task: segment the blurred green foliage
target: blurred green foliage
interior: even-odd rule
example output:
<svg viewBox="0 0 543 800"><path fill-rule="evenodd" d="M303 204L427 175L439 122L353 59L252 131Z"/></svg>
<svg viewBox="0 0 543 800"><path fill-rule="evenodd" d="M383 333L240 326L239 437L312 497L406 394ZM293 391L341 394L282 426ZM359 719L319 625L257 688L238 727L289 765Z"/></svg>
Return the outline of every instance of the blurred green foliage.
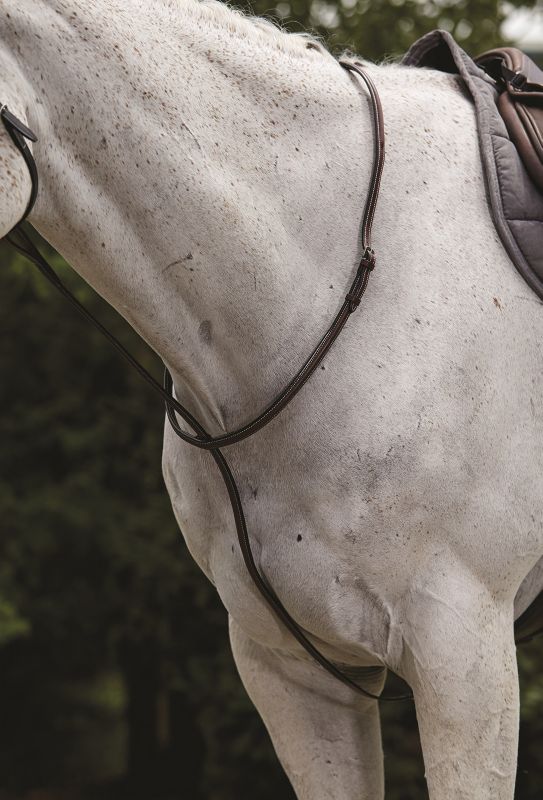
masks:
<svg viewBox="0 0 543 800"><path fill-rule="evenodd" d="M162 800L184 797L194 800L293 800L293 794L277 762L264 729L238 681L228 646L225 613L212 588L193 564L176 526L161 479L160 458L163 418L161 403L100 337L21 259L0 242L2 329L0 340L0 512L2 523L0 542L0 800L11 800L41 786L44 800L91 798ZM289 29L314 28L337 50L347 47L373 59L399 54L419 35L437 26L449 29L473 53L497 43L505 7L492 0L461 1L441 0L345 0L340 4L302 0L279 3L274 10L263 0L254 0L249 9L256 13L281 16ZM542 640L521 650L522 713L518 800L540 798L543 773L540 757L543 728ZM409 704L383 706L388 800L410 800L427 797L413 707ZM148 368L160 374L158 361L127 325L49 249L43 248L65 281Z"/></svg>
<svg viewBox="0 0 543 800"><path fill-rule="evenodd" d="M311 29L322 38L333 52L349 49L371 60L382 60L403 54L415 40L427 32L436 28L447 29L467 51L475 55L503 41L501 28L507 14L516 7L531 8L538 4L538 0L512 0L506 3L495 0L340 0L336 2L325 0L279 0L275 7L266 0L243 0L236 5L257 14L281 19L283 26L292 31Z"/></svg>
<svg viewBox="0 0 543 800"><path fill-rule="evenodd" d="M263 727L239 683L229 650L226 615L213 589L188 556L161 479L162 404L97 333L30 267L0 242L0 295L2 299L2 335L0 339L0 438L0 512L2 520L0 543L0 790L21 791L48 786L114 781L111 797L150 798L184 797L220 800L243 797L288 797L290 789L274 757ZM124 322L45 245L44 250L64 280L148 368L161 375L157 359Z"/></svg>
<svg viewBox="0 0 543 800"><path fill-rule="evenodd" d="M30 631L30 624L28 620L21 616L13 604L4 600L0 600L0 648L12 640L18 639L28 635Z"/></svg>

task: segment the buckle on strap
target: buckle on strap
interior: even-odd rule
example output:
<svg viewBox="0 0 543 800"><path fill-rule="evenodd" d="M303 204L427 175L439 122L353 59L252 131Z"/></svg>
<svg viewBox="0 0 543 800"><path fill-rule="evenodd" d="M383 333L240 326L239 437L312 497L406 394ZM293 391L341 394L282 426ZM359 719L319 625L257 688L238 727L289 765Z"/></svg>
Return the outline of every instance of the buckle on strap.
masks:
<svg viewBox="0 0 543 800"><path fill-rule="evenodd" d="M526 75L519 71L517 72L510 69L504 65L502 65L502 72L505 83L512 87L515 91L522 91L528 81Z"/></svg>
<svg viewBox="0 0 543 800"><path fill-rule="evenodd" d="M349 312L353 313L359 305L367 285L369 274L374 269L376 261L375 251L370 247L367 247L363 254L354 279L346 298L349 305Z"/></svg>

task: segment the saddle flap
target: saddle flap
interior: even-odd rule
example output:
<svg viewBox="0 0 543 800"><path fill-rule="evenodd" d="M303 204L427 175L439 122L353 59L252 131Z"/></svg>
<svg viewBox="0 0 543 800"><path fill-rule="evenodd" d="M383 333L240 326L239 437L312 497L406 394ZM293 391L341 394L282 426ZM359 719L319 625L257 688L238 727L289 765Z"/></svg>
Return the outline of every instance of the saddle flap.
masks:
<svg viewBox="0 0 543 800"><path fill-rule="evenodd" d="M474 61L496 81L496 87L500 93L498 100L498 108L507 128L509 134L531 178L538 188L543 192L543 72L530 57L517 48L504 47L488 51L477 57Z"/></svg>

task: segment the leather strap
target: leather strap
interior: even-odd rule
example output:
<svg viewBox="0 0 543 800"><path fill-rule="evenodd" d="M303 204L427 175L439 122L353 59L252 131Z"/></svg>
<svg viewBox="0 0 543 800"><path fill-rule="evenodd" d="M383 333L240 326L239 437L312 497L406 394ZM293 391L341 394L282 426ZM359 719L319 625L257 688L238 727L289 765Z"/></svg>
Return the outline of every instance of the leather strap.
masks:
<svg viewBox="0 0 543 800"><path fill-rule="evenodd" d="M37 138L36 134L9 111L7 105L0 106L0 116L9 135L17 148L23 156L29 170L31 178L31 193L30 198L23 216L18 224L25 220L33 209L38 194L39 182L37 169L35 161L25 139L36 142Z"/></svg>
<svg viewBox="0 0 543 800"><path fill-rule="evenodd" d="M350 317L358 307L375 264L375 255L371 245L371 232L384 162L384 131L382 107L376 87L361 63L341 60L342 67L362 77L370 93L374 139L374 160L369 191L362 220L362 244L363 254L351 286L336 317L311 354L292 380L267 408L251 422L232 432L213 438L188 410L174 398L172 377L166 369L163 387L153 377L124 347L67 289L19 224L7 237L11 244L37 266L42 273L77 309L80 313L98 329L140 375L148 383L165 399L167 416L176 434L184 441L197 447L209 450L219 469L229 495L239 543L246 567L259 592L274 613L309 655L333 676L354 691L368 698L385 701L411 699L411 694L379 696L366 691L320 652L293 618L259 571L253 555L243 509L238 489L229 465L220 448L233 444L255 433L271 421L294 397L317 368ZM37 191L37 170L31 154L22 137L31 138L32 132L12 115L2 114L2 118L14 142L27 161L33 181L33 193L25 218L32 207ZM188 433L179 426L176 413L194 430L195 435Z"/></svg>

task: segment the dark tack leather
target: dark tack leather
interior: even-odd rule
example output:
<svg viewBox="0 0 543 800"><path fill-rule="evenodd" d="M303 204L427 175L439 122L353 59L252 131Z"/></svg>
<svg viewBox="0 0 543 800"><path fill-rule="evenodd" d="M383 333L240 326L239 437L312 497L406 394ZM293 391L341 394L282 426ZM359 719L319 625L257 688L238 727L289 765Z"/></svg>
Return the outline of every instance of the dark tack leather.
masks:
<svg viewBox="0 0 543 800"><path fill-rule="evenodd" d="M374 160L368 195L362 221L362 257L350 288L337 315L315 349L290 383L266 409L254 420L236 431L217 437L211 437L198 421L173 395L173 382L169 372L165 370L164 386L159 385L150 374L123 346L66 288L19 224L7 237L11 244L37 266L44 275L77 309L80 313L98 329L165 401L167 416L176 434L191 445L209 450L223 478L230 500L239 543L247 569L260 593L271 609L306 651L311 656L334 677L361 695L376 700L399 700L411 698L411 694L396 696L379 696L366 691L320 652L293 618L259 571L254 559L239 492L229 465L220 448L233 444L255 433L267 424L290 402L316 369L352 314L357 308L366 289L370 275L375 266L375 254L371 246L371 231L384 163L384 129L382 107L377 90L372 80L359 62L340 61L342 67L362 77L369 91L372 103L372 117L374 136ZM23 138L32 132L13 116L4 114L2 118L13 140L29 165L34 189L37 190L37 171L31 154ZM195 435L188 433L178 423L177 414L191 427Z"/></svg>
<svg viewBox="0 0 543 800"><path fill-rule="evenodd" d="M511 140L515 145L522 160L530 176L539 189L543 192L543 71L523 52L517 48L505 47L487 51L473 60L495 80L500 92L497 105L506 125Z"/></svg>
<svg viewBox="0 0 543 800"><path fill-rule="evenodd" d="M13 114L9 110L6 104L0 107L0 116L10 137L24 158L31 176L31 195L23 216L19 223L28 217L34 206L38 194L39 182L37 169L35 161L25 139L27 139L33 142L37 142L37 137L35 133Z"/></svg>

